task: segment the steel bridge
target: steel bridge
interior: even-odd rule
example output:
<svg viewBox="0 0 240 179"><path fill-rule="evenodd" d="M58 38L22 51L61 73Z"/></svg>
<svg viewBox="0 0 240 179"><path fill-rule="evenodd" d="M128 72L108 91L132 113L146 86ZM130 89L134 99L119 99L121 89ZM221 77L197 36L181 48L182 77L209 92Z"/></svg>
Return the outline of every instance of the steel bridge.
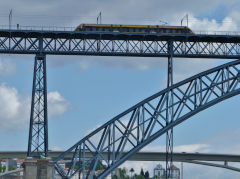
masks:
<svg viewBox="0 0 240 179"><path fill-rule="evenodd" d="M199 35L195 34L173 35L153 34L123 33L115 33L107 32L103 33L97 32L84 32L62 31L47 31L15 30L0 30L0 53L23 54L67 55L86 55L109 56L130 56L153 57L168 57L171 55L175 57L200 58L212 58L235 59L240 59L240 36L228 35ZM171 45L172 51L168 50Z"/></svg>
<svg viewBox="0 0 240 179"><path fill-rule="evenodd" d="M78 172L85 178L92 178L97 165L103 165L107 167L104 171L98 178L103 178L109 174L112 170L120 165L149 143L164 134L167 136L166 149L166 158L167 178L170 171L169 170L173 157L172 151L173 145L173 127L177 125L199 112L222 101L240 93L239 79L240 61L237 60L201 73L176 84L173 84L173 57L198 58L240 59L240 36L236 35L214 35L186 34L176 35L127 33L99 32L48 31L26 30L0 30L0 53L23 54L36 54L35 59L32 98L29 133L28 156L39 157L48 155L47 95L46 55L83 55L106 56L124 56L147 57L168 57L168 73L167 88L135 105L103 125L78 142L72 147L57 158L55 166L57 170L63 178L70 178ZM71 166L68 171L64 171L59 165L59 161L71 152L72 158ZM86 151L90 151L92 157L86 158ZM87 167L90 169L85 173ZM107 156L102 154L107 152Z"/></svg>

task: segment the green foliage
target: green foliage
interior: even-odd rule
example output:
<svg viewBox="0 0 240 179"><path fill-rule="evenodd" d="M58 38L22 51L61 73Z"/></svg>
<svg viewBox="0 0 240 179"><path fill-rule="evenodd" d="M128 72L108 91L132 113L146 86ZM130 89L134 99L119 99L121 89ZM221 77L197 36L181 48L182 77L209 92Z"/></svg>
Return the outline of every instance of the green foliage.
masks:
<svg viewBox="0 0 240 179"><path fill-rule="evenodd" d="M144 172L142 168L141 169L140 175L144 176Z"/></svg>
<svg viewBox="0 0 240 179"><path fill-rule="evenodd" d="M2 168L2 172L3 174L6 170L6 166L3 166Z"/></svg>
<svg viewBox="0 0 240 179"><path fill-rule="evenodd" d="M142 177L141 173L140 175L135 175L135 177L133 178L138 179L145 179L143 175Z"/></svg>
<svg viewBox="0 0 240 179"><path fill-rule="evenodd" d="M11 171L17 169L15 167L9 166L8 170Z"/></svg>
<svg viewBox="0 0 240 179"><path fill-rule="evenodd" d="M107 166L102 164L98 163L95 170L103 170L107 168ZM71 167L71 163L66 163L66 168L70 168ZM85 168L87 170L91 167L88 165L86 165ZM75 165L75 169L78 169L79 168L78 164L76 167Z"/></svg>
<svg viewBox="0 0 240 179"><path fill-rule="evenodd" d="M3 168L1 162L0 163L0 173L2 173Z"/></svg>
<svg viewBox="0 0 240 179"><path fill-rule="evenodd" d="M145 179L149 179L149 172L147 170L144 175Z"/></svg>
<svg viewBox="0 0 240 179"><path fill-rule="evenodd" d="M127 174L127 169L125 168L121 169L120 170L120 179L129 179L130 178Z"/></svg>
<svg viewBox="0 0 240 179"><path fill-rule="evenodd" d="M116 175L114 175L113 174L112 179L118 179Z"/></svg>

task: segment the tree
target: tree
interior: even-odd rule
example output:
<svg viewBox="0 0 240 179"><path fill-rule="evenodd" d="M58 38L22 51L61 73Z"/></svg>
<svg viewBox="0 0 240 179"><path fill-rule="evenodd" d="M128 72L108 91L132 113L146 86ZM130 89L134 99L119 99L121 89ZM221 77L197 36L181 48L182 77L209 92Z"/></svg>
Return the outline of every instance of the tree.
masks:
<svg viewBox="0 0 240 179"><path fill-rule="evenodd" d="M145 179L149 179L149 172L147 170L144 175Z"/></svg>
<svg viewBox="0 0 240 179"><path fill-rule="evenodd" d="M3 174L6 170L6 166L3 166L2 168L2 172Z"/></svg>
<svg viewBox="0 0 240 179"><path fill-rule="evenodd" d="M124 169L120 169L120 179L129 179L129 175L128 177L126 168L122 168Z"/></svg>
<svg viewBox="0 0 240 179"><path fill-rule="evenodd" d="M142 168L141 169L140 175L144 176L144 172Z"/></svg>
<svg viewBox="0 0 240 179"><path fill-rule="evenodd" d="M114 175L113 174L112 179L118 179L116 175Z"/></svg>
<svg viewBox="0 0 240 179"><path fill-rule="evenodd" d="M144 176L140 175L135 175L135 177L133 178L138 179L144 179Z"/></svg>

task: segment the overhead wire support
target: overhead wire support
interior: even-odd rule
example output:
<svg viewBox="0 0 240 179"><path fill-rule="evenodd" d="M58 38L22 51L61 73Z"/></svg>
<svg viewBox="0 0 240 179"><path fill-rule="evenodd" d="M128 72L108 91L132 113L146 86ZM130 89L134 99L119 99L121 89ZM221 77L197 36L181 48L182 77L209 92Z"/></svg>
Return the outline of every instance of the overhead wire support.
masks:
<svg viewBox="0 0 240 179"><path fill-rule="evenodd" d="M101 12L100 12L97 18L97 24L102 24L102 16Z"/></svg>
<svg viewBox="0 0 240 179"><path fill-rule="evenodd" d="M12 11L13 13L12 8L9 13L9 28L11 31L12 21Z"/></svg>
<svg viewBox="0 0 240 179"><path fill-rule="evenodd" d="M185 18L187 21L187 28L188 26L188 20L189 22L188 14L186 14L181 20L181 27Z"/></svg>

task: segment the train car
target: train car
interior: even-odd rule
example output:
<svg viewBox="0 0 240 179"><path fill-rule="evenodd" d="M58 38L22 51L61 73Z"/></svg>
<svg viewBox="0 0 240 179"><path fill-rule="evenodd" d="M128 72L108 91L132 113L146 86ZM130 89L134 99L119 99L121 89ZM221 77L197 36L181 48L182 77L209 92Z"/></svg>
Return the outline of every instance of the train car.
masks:
<svg viewBox="0 0 240 179"><path fill-rule="evenodd" d="M149 25L120 25L102 24L81 24L74 30L77 32L106 32L125 33L147 33L166 34L193 34L193 33L191 29L185 26L161 26L155 25L157 26Z"/></svg>

